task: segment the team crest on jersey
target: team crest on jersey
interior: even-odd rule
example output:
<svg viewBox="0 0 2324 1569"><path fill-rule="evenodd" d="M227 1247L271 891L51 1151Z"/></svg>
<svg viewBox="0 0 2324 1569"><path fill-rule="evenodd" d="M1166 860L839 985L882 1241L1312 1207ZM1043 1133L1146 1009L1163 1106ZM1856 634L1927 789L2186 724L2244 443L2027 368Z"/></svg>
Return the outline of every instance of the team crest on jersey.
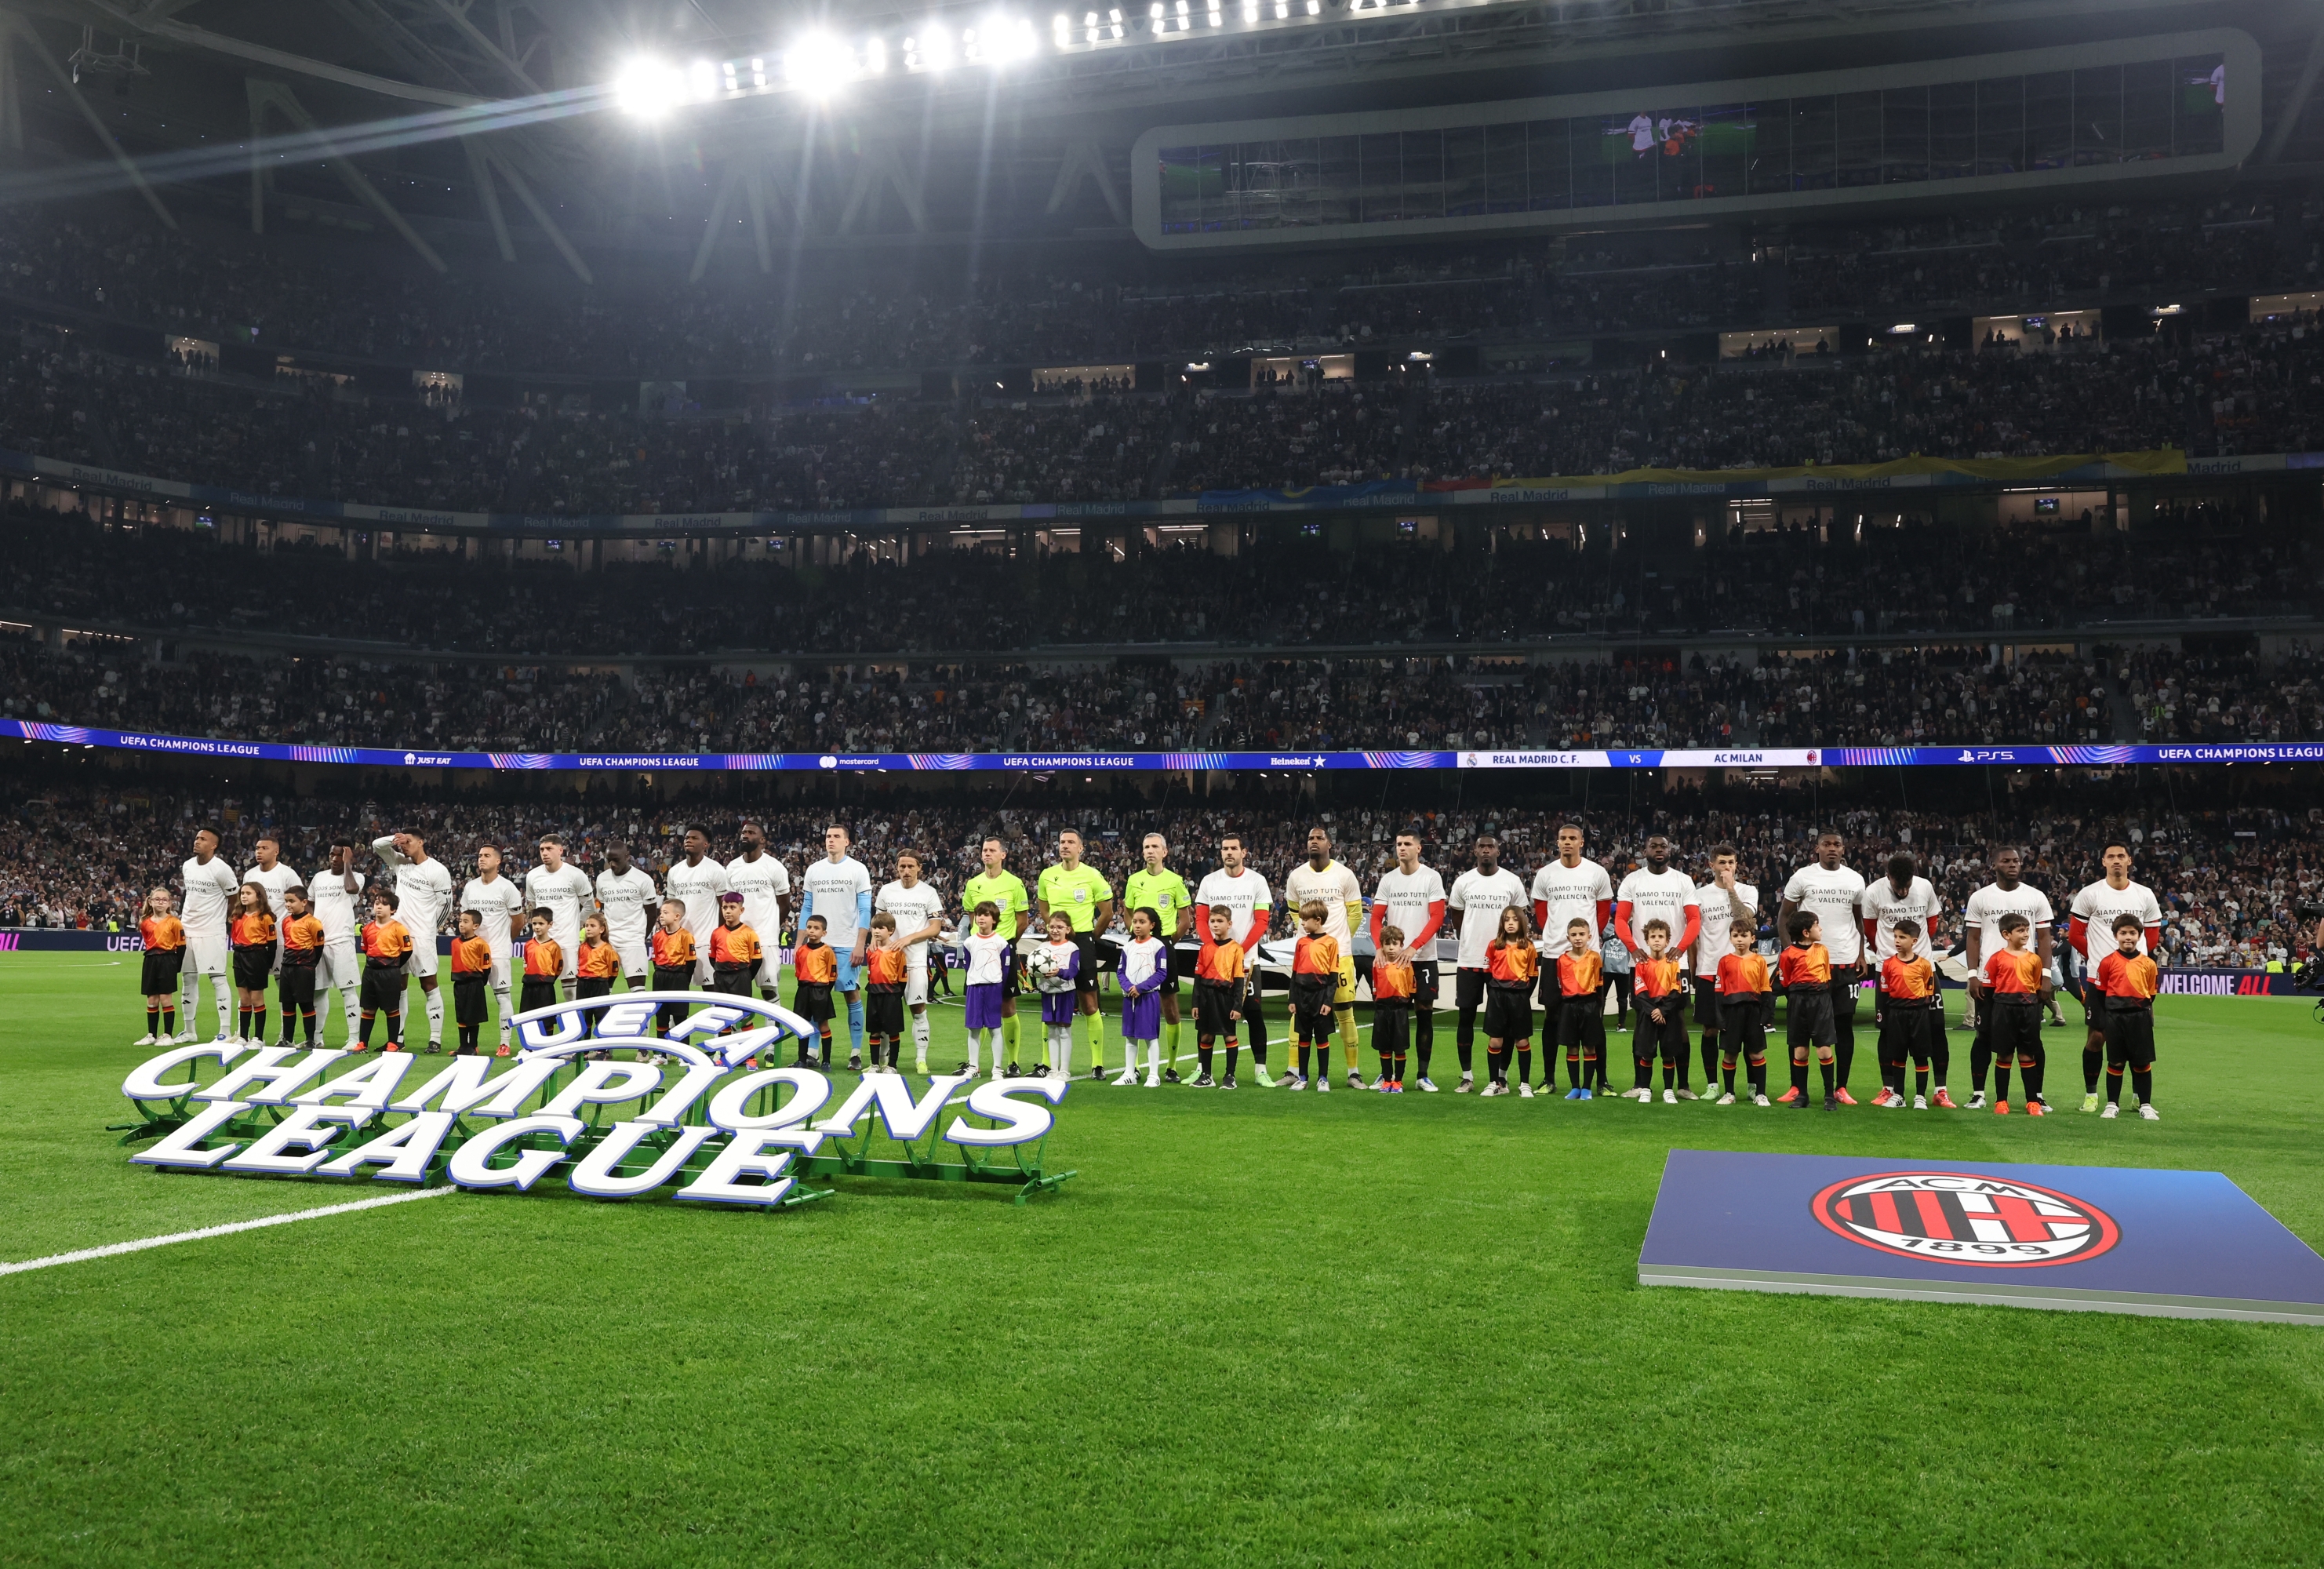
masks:
<svg viewBox="0 0 2324 1569"><path fill-rule="evenodd" d="M2061 1264L2091 1259L2115 1247L2121 1235L2119 1225L2098 1206L2062 1192L2019 1181L1939 1171L1897 1171L1849 1177L1824 1187L1810 1202L1816 1221L1840 1237L1889 1253L1972 1267L2016 1268Z"/></svg>

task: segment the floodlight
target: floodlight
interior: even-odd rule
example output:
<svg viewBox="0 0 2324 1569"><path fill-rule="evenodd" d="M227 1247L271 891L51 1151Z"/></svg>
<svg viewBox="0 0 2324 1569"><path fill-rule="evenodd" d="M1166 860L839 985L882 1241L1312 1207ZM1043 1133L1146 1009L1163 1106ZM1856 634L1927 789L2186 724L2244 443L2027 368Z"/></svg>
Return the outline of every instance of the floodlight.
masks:
<svg viewBox="0 0 2324 1569"><path fill-rule="evenodd" d="M783 64L785 78L795 88L815 97L826 97L842 88L859 74L859 63L853 49L830 34L810 33L785 51Z"/></svg>
<svg viewBox="0 0 2324 1569"><path fill-rule="evenodd" d="M625 65L613 79L613 91L616 106L625 113L644 119L659 118L686 100L687 95L684 74L663 60L642 58Z"/></svg>

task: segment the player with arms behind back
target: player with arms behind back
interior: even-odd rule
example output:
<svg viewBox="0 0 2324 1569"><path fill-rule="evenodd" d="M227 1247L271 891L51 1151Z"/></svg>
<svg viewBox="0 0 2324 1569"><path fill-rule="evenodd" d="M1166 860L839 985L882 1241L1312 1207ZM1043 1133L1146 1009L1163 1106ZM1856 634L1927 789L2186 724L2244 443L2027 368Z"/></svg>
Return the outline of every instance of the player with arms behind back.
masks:
<svg viewBox="0 0 2324 1569"><path fill-rule="evenodd" d="M1516 874L1499 864L1500 839L1489 828L1477 835L1472 845L1473 867L1458 874L1446 900L1446 922L1456 939L1456 1052L1461 1072L1454 1094L1468 1094L1473 1090L1472 1055L1476 1020L1487 997L1489 948L1498 932L1502 910L1524 907L1527 887Z"/></svg>
<svg viewBox="0 0 2324 1569"><path fill-rule="evenodd" d="M1994 1056L1995 1112L2007 1115L2009 1072L2013 1057L2023 1069L2027 1115L2046 1115L2048 1109L2042 1096L2044 1052L2041 1036L2043 1009L2052 993L2044 960L2031 946L2030 922L2025 915L2012 912L2000 916L1997 923L2004 946L1986 958L1981 977L1972 983L1980 986L1986 1038Z"/></svg>
<svg viewBox="0 0 2324 1569"><path fill-rule="evenodd" d="M1354 928L1363 919L1363 897L1355 873L1333 857L1333 844L1327 830L1319 826L1311 828L1306 838L1307 859L1290 869L1285 882L1286 901L1295 909L1304 909L1310 902L1321 902L1327 909L1324 934L1332 939L1339 960L1341 979L1332 1001L1334 1023L1342 1046L1349 1087L1363 1088L1358 1063L1358 1027L1354 1010L1355 983ZM1316 1068L1320 1089L1330 1075L1327 1042Z"/></svg>
<svg viewBox="0 0 2324 1569"><path fill-rule="evenodd" d="M1881 968L1879 1054L1884 1089L1874 1103L1892 1109L1903 1108L1905 1064L1909 1058L1917 1075L1912 1108L1925 1110L1931 1066L1933 1060L1937 1085L1936 1105L1950 1109L1953 1104L1945 1087L1950 1049L1932 961L1917 951L1923 928L1915 919L1903 918L1883 930L1881 946L1888 949Z"/></svg>
<svg viewBox="0 0 2324 1569"><path fill-rule="evenodd" d="M1977 1013L1971 1055L1972 1096L1967 1110L1983 1110L1987 1105L1987 1077L1998 1047L1993 1033L1989 993L1983 978L1994 954L2007 945L2002 924L2007 916L2016 916L2034 935L2033 947L2045 973L2052 955L2053 909L2043 891L2022 881L2023 853L2015 845L2001 845L1989 855L1995 881L1974 891L1964 906L1967 966L1970 974L1969 1000Z"/></svg>
<svg viewBox="0 0 2324 1569"><path fill-rule="evenodd" d="M1854 1026L1865 950L1859 924L1861 901L1866 885L1860 874L1845 865L1845 838L1837 828L1826 828L1816 837L1815 860L1797 870L1784 886L1781 909L1784 930L1791 931L1791 917L1800 912L1816 915L1821 928L1814 945L1825 952L1827 1007L1835 1083L1825 1103L1857 1104L1848 1088L1855 1048ZM1786 972L1787 1010L1796 1010L1800 998ZM1804 1096L1804 1075L1795 1079Z"/></svg>
<svg viewBox="0 0 2324 1569"><path fill-rule="evenodd" d="M1713 880L1698 887L1700 935L1687 955L1694 984L1695 1013L1701 1030L1700 1053L1707 1094L1720 1081L1723 1029L1722 994L1718 977L1721 965L1732 951L1731 925L1738 904L1743 909L1748 933L1759 901L1758 889L1738 880L1738 855L1734 844L1723 843L1711 846L1709 857ZM1734 1053L1724 1054L1730 1068Z"/></svg>
<svg viewBox="0 0 2324 1569"><path fill-rule="evenodd" d="M1224 911L1229 917L1231 933L1243 951L1243 968L1237 974L1244 984L1236 1011L1246 1029L1257 1080L1263 1088L1273 1084L1267 1069L1267 1033L1253 963L1272 917L1271 895L1266 879L1246 864L1246 846L1239 833L1222 834L1220 842L1221 867L1204 876L1194 894L1197 929L1212 932L1212 911ZM1223 1087L1235 1088L1233 1046L1231 1038Z"/></svg>
<svg viewBox="0 0 2324 1569"><path fill-rule="evenodd" d="M2113 1006L2102 985L2096 982L2095 970L2108 955L2107 945L2122 916L2135 917L2142 933L2136 952L2149 955L2159 946L2162 920L2159 900L2150 888L2131 880L2132 857L2128 845L2116 840L2104 845L2101 860L2104 875L2078 891L2070 905L2069 943L2081 960L2081 994L2087 1027L2082 1062L2086 1092L2081 1109L2086 1112L2097 1110L2099 1072L2104 1066L2118 1082L2121 1070L2108 1055L2108 1029ZM2109 1094L2118 1099L2119 1083L2109 1084Z"/></svg>
<svg viewBox="0 0 2324 1569"><path fill-rule="evenodd" d="M1692 950L1701 931L1701 897L1691 877L1670 865L1672 845L1666 835L1650 834L1642 846L1642 866L1627 874L1616 893L1613 924L1616 937L1633 955L1646 954L1650 946L1644 937L1646 922L1660 921L1665 933L1665 948L1651 955L1657 962ZM1656 983L1669 983L1652 1011L1666 1016L1662 1023L1649 1018L1647 1005L1640 1001L1637 1038L1632 1043L1638 1084L1626 1097L1648 1100L1650 1066L1661 1056L1665 1069L1666 1102L1696 1098L1685 1084L1688 1069L1683 1050L1673 1060L1661 1048L1674 1038L1683 1045L1685 993L1679 984L1679 966L1674 962L1667 972L1656 972ZM1634 986L1643 999L1647 980L1645 969L1634 966Z"/></svg>
<svg viewBox="0 0 2324 1569"><path fill-rule="evenodd" d="M1398 929L1412 982L1409 998L1413 1045L1417 1056L1416 1087L1425 1093L1437 1093L1429 1075L1434 1037L1434 1012L1438 992L1437 940L1446 915L1446 893L1439 872L1421 863L1421 841L1417 832L1406 831L1395 836L1395 864L1379 879L1370 911L1371 934L1376 954L1387 953L1388 927ZM1404 1064L1399 1052L1396 1088L1401 1093ZM1376 1007L1380 998L1376 959L1374 991ZM1375 1047L1379 1045L1379 1019L1375 1011Z"/></svg>

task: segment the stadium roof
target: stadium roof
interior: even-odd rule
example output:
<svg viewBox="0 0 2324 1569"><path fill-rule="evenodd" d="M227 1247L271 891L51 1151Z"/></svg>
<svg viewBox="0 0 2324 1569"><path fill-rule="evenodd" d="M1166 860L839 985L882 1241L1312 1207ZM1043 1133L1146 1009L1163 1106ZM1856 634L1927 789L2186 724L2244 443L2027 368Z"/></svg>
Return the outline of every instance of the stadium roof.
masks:
<svg viewBox="0 0 2324 1569"><path fill-rule="evenodd" d="M721 208L719 166L822 138L867 161L897 147L916 169L889 186L890 229L930 235L909 187L954 176L941 162L976 162L1000 206L1036 213L1052 184L1088 184L1079 233L1123 234L1120 172L1130 142L1153 125L1209 117L1371 109L1853 66L2224 24L2250 27L2292 65L2269 105L2304 101L2324 41L2281 6L2159 0L990 0L774 6L742 0L5 0L0 32L15 54L16 98L0 111L0 149L15 136L47 178L0 185L5 197L56 196L87 185L94 165L137 162L147 184L192 183L238 203L256 162L266 163L264 208L290 178L303 209L419 235L460 230L561 250L582 271L567 235L598 246L674 240ZM644 81L677 111L648 126L617 108L617 90ZM800 223L841 244L874 237L880 224Z"/></svg>

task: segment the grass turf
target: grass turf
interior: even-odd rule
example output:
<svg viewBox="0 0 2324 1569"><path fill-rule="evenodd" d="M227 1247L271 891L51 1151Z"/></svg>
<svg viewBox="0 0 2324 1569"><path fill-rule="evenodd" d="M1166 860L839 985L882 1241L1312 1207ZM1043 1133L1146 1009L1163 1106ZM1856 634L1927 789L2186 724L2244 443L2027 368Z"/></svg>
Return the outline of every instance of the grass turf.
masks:
<svg viewBox="0 0 2324 1569"><path fill-rule="evenodd" d="M1665 1152L1674 1146L2222 1169L2311 1243L2324 1239L2310 1061L2319 1035L2304 1002L2164 999L2157 1125L2079 1115L2078 1029L2051 1031L2054 1118L1460 1098L1073 1088L1050 1149L1079 1178L1020 1209L1002 1191L842 1180L838 1197L781 1216L586 1202L561 1192L453 1196L0 1278L0 1450L9 1562L346 1564L1379 1562L2286 1564L2324 1557L2324 1335L2305 1327L1640 1288L1635 1263ZM80 954L0 958L0 1082L7 1086L0 1258L17 1260L384 1192L133 1168L108 1133L138 1029L133 964ZM954 1057L959 1012L937 1008L938 1060Z"/></svg>

